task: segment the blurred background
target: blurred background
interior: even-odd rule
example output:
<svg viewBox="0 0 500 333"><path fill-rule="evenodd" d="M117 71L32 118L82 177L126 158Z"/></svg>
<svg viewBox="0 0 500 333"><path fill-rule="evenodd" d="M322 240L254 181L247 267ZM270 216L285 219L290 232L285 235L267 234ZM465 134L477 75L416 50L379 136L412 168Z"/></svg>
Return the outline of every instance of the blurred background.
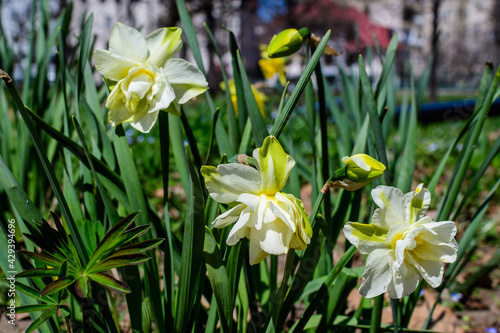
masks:
<svg viewBox="0 0 500 333"><path fill-rule="evenodd" d="M259 46L268 43L272 35L286 28L308 27L313 33L321 36L329 29L333 29L330 45L343 54L337 57L328 55L322 58L324 71L334 88L340 89L339 66L357 71L357 57L361 52L367 61L369 74L376 78L381 69L377 46L383 54L393 34L398 34L399 43L396 67L400 88L409 84L403 78L409 78L409 62L411 61L417 78L421 75L431 54L435 54L429 85L429 100L436 101L438 93L446 95L471 96L478 85L484 63L488 61L494 62L500 58L500 0L241 0L187 0L199 38L208 79L212 89L217 89L222 79L219 62L203 27L204 21L214 33L224 55L223 59L230 71L230 56L228 52L228 35L224 27L232 30L236 35L249 75L255 80L264 79L257 63L261 56ZM175 0L50 0L46 9L54 20L64 8L73 2L73 18L71 25L73 36L79 36L83 16L94 12L93 32L95 36L95 47L105 49L114 23L121 22L140 29L145 35L160 27L180 25ZM1 19L5 35L15 47L14 79L19 82L23 80L23 69L26 65L29 47L30 11L32 0L1 0ZM288 63L287 76L292 82L301 75L300 61L292 59ZM55 79L55 67L47 73ZM182 52L190 52L186 47Z"/></svg>

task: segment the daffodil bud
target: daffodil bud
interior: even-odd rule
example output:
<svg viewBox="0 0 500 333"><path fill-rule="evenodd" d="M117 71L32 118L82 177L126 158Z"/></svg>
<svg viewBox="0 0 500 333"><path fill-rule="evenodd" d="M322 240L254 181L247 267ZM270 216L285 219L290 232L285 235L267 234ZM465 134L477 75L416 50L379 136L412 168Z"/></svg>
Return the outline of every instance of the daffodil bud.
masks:
<svg viewBox="0 0 500 333"><path fill-rule="evenodd" d="M358 183L367 183L382 176L386 168L383 164L370 156L365 154L356 154L350 157L343 157L342 161L345 165L345 173L348 179Z"/></svg>
<svg viewBox="0 0 500 333"><path fill-rule="evenodd" d="M310 34L308 29L304 28L299 30L295 29L288 29L284 30L277 35L274 35L269 44L268 51L268 58L276 58L288 56L292 55L300 49L302 45L303 40L306 36Z"/></svg>
<svg viewBox="0 0 500 333"><path fill-rule="evenodd" d="M345 165L344 167L336 171L332 181L326 184L322 191L324 192L329 188L342 188L350 191L354 191L363 187L373 180L382 176L386 168L382 163L366 154L356 154L350 157L343 157L342 161Z"/></svg>

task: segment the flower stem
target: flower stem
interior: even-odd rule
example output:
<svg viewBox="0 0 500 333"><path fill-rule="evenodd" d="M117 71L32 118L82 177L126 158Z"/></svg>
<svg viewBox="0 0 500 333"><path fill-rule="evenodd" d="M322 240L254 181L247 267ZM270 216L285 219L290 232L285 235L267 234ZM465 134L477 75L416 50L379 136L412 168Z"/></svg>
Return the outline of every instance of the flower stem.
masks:
<svg viewBox="0 0 500 333"><path fill-rule="evenodd" d="M399 331L400 314L399 313L399 299L391 299L391 306L393 319L394 333L398 333Z"/></svg>

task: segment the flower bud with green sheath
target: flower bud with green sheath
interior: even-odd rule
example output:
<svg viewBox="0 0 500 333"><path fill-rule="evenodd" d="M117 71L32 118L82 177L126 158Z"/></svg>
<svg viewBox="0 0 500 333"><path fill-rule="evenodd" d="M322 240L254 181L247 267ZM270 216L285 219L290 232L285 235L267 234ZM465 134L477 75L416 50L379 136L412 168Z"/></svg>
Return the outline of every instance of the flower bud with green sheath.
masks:
<svg viewBox="0 0 500 333"><path fill-rule="evenodd" d="M386 168L385 165L368 155L364 154L356 154L350 157L346 156L342 158L342 162L346 165L344 167L336 171L333 179L329 186L330 187L341 188L352 191L362 188L370 182L382 176Z"/></svg>
<svg viewBox="0 0 500 333"><path fill-rule="evenodd" d="M308 38L311 34L307 28L303 28L299 30L295 29L286 29L281 32L277 35L274 35L269 44L268 49L268 58L277 58L289 56L297 52L301 47L304 40Z"/></svg>

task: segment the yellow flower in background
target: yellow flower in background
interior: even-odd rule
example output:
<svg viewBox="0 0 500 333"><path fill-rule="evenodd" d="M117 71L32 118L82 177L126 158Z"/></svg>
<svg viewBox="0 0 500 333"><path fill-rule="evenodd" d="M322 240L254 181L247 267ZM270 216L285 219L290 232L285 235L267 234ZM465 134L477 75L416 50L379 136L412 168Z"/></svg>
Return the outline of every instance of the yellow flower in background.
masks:
<svg viewBox="0 0 500 333"><path fill-rule="evenodd" d="M261 70L263 74L266 79L271 79L277 75L280 83L283 86L285 86L287 81L285 73L286 67L285 65L288 59L288 58L284 57L278 58L274 58L272 59L268 57L267 50L267 45L261 45L261 58L258 63Z"/></svg>
<svg viewBox="0 0 500 333"><path fill-rule="evenodd" d="M215 201L233 206L229 210L216 218L212 223L212 227L223 228L235 222L229 234L227 241L227 245L234 245L241 239L246 237L250 240L249 251L249 260L252 265L261 261L271 254L278 255L287 253L290 248L300 250L304 250L310 242L312 231L307 215L301 201L290 194L281 192L295 163L292 157L285 153L278 140L274 136L270 136L265 139L262 147L253 151L256 168L247 165L235 163L223 164L216 167L210 166L203 166L201 170L207 188L211 196Z"/></svg>
<svg viewBox="0 0 500 333"><path fill-rule="evenodd" d="M257 105L263 117L267 116L266 115L265 108L265 104L268 100L267 96L256 88L252 83L251 88L257 103ZM231 99L235 113L238 114L238 108L237 101L236 88L234 79L228 80L229 90L231 97ZM227 86L221 81L220 87L224 92Z"/></svg>
<svg viewBox="0 0 500 333"><path fill-rule="evenodd" d="M137 30L120 23L116 23L113 28L109 43L109 50L95 50L95 67L105 78L111 90L105 105L109 109L108 118L109 122L114 126L124 122L130 122L131 126L142 132L148 133L156 121L159 111L163 110L177 115L181 114L179 104L183 104L206 91L208 85L204 76L197 67L182 59L173 58L182 47L181 34L182 30L176 27L159 29L144 38Z"/></svg>
<svg viewBox="0 0 500 333"><path fill-rule="evenodd" d="M454 238L457 230L454 221L433 222L430 217L425 216L430 203L430 192L420 184L416 190L405 194L397 188L386 186L379 186L372 191L372 197L378 207L373 214L371 224L348 222L344 228L345 237L363 254L369 254L359 290L360 294L369 298L388 292L390 298L401 298L410 294L416 289L422 278L433 288L438 287L441 283L444 271L442 262L451 263L456 261L458 246Z"/></svg>

